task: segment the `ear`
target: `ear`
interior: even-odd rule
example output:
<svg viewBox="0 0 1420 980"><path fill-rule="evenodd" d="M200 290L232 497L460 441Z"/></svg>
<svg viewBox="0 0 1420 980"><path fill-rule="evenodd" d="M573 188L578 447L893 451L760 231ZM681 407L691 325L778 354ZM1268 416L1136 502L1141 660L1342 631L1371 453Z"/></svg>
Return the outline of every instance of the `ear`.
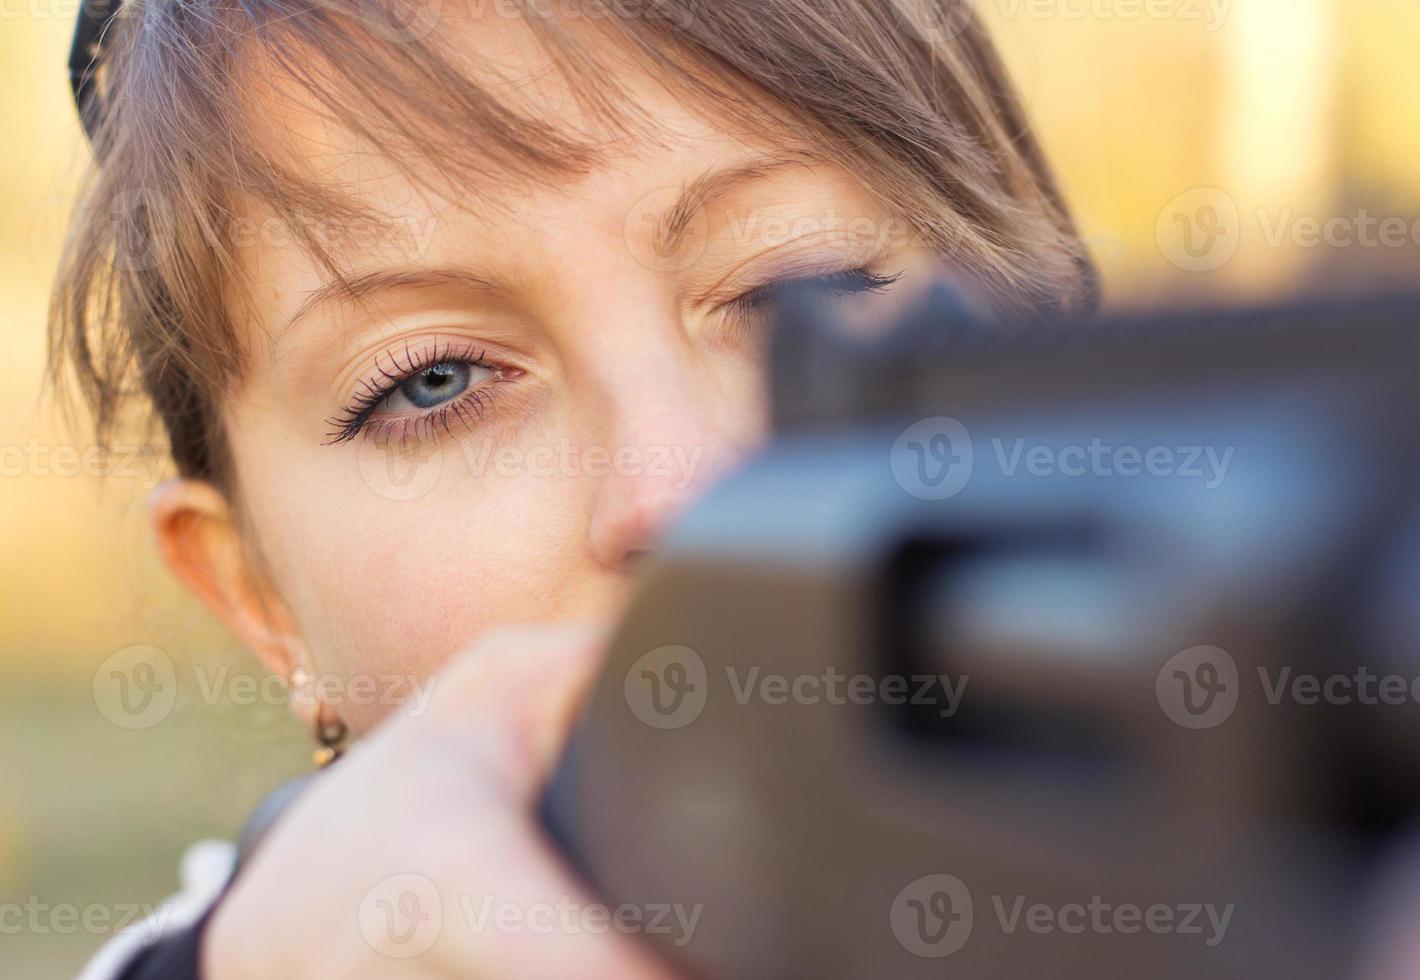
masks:
<svg viewBox="0 0 1420 980"><path fill-rule="evenodd" d="M232 633L277 676L290 680L297 670L311 671L311 662L292 615L251 560L227 499L209 482L178 478L164 483L152 490L149 500L150 519L160 553L177 578L231 629ZM308 724L312 722L315 708L307 698L292 697L292 705Z"/></svg>

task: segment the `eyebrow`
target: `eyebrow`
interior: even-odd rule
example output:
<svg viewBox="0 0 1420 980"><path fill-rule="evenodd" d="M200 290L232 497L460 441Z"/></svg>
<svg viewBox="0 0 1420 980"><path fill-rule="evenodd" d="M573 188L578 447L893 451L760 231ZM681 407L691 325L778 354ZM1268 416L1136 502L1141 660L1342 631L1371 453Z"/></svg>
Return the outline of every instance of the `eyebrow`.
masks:
<svg viewBox="0 0 1420 980"><path fill-rule="evenodd" d="M282 332L288 331L298 322L316 308L330 302L357 303L379 293L396 289L433 288L443 286L458 286L472 291L489 292L502 288L499 284L490 279L457 267L436 268L386 269L332 281L310 292L297 309L287 320Z"/></svg>
<svg viewBox="0 0 1420 980"><path fill-rule="evenodd" d="M652 243L658 255L671 255L678 250L695 215L744 183L764 178L783 168L808 165L805 157L790 155L763 155L733 166L707 170L685 185L674 203L656 216ZM384 269L331 281L311 291L287 320L281 332L287 332L312 311L329 302L357 303L388 290L457 286L476 292L492 292L506 288L502 283L457 267Z"/></svg>
<svg viewBox="0 0 1420 980"><path fill-rule="evenodd" d="M805 158L792 155L765 155L731 167L709 170L694 179L683 188L676 202L657 217L653 238L657 255L671 255L679 248L691 221L698 212L720 199L741 184L766 177L775 171L788 167L803 166L807 163Z"/></svg>

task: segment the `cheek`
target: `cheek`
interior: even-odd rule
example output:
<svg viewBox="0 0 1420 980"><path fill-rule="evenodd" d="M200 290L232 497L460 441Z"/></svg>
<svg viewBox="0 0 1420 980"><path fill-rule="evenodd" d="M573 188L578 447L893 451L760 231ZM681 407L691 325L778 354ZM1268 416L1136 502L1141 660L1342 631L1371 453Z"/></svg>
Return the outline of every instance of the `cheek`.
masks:
<svg viewBox="0 0 1420 980"><path fill-rule="evenodd" d="M576 482L544 475L474 472L476 461L456 447L418 463L386 459L388 453L372 445L335 447L326 459L289 466L282 474L266 473L267 485L249 508L281 593L291 607L319 673L343 678L353 693L356 679L380 692L398 680L402 690L427 677L486 631L506 624L555 621L585 615L605 605L605 585L587 559L585 518ZM363 731L391 709L387 698L362 705L352 696L337 708L351 728Z"/></svg>

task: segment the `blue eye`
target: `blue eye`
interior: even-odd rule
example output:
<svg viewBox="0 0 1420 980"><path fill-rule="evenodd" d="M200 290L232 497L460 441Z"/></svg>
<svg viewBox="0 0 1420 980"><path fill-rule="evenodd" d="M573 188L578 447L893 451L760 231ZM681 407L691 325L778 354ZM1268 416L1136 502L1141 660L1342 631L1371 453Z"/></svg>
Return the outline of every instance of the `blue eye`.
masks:
<svg viewBox="0 0 1420 980"><path fill-rule="evenodd" d="M380 435L421 438L449 430L451 421L471 424L481 418L492 396L493 383L507 379L510 370L485 361L483 351L470 345L455 347L443 345L424 357L407 351L390 355L388 364L377 364L378 378L360 382L360 389L339 415L326 420L331 427L327 444L343 443L366 431L377 431Z"/></svg>
<svg viewBox="0 0 1420 980"><path fill-rule="evenodd" d="M400 384L388 400L395 403L389 406L396 410L403 408L397 404L400 395L414 408L428 409L453 399L468 389L473 366L467 363L446 361L434 364L418 372Z"/></svg>

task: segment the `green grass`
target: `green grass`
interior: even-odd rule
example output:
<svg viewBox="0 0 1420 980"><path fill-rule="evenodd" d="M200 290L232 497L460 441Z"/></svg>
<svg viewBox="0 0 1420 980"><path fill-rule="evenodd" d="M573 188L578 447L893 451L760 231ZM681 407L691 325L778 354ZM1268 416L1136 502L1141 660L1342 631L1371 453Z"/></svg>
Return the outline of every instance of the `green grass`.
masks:
<svg viewBox="0 0 1420 980"><path fill-rule="evenodd" d="M170 716L150 729L129 732L112 724L97 710L88 684L12 678L0 687L0 903L38 902L110 909L157 901L175 890L179 856L189 844L204 837L235 838L251 808L274 786L311 766L307 737L283 705L208 704L199 699L195 682L179 682L179 701ZM108 938L102 932L24 927L16 934L14 915L0 919L0 976L28 980L74 977L89 955Z"/></svg>

